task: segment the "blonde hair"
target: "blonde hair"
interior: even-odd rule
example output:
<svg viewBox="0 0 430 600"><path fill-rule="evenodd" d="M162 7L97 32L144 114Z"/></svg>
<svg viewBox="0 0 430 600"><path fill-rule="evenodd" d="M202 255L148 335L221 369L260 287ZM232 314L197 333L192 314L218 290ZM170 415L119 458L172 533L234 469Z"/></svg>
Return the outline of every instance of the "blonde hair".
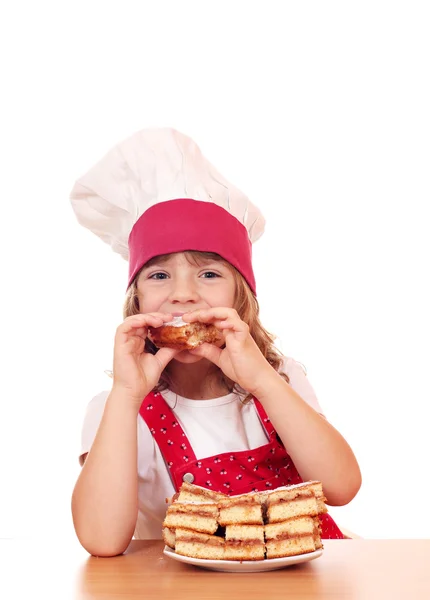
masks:
<svg viewBox="0 0 430 600"><path fill-rule="evenodd" d="M248 324L250 333L264 357L273 368L278 372L284 358L274 344L275 336L267 331L263 326L259 318L259 305L257 300L243 276L229 263L217 254L206 252L188 251L183 253L189 262L198 265L208 260L221 262L232 271L235 284L235 298L234 307L242 321ZM139 313L139 307L137 281L140 270L127 291L123 309L124 318ZM155 389L161 391L168 388L170 383L169 376L165 369L162 374L158 384ZM236 383L232 381L220 370L221 381L231 390L242 391ZM145 350L154 353L158 349L147 339ZM157 262L167 261L171 254L156 257ZM243 402L247 402L252 399L252 395L248 393ZM288 374L279 373L285 380L289 382ZM145 267L149 267L155 258L146 263Z"/></svg>

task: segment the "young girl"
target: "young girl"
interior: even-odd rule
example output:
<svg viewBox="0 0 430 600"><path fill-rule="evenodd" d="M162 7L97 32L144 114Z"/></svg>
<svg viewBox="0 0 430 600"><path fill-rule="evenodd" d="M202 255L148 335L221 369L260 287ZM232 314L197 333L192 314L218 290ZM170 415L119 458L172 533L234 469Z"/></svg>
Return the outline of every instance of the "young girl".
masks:
<svg viewBox="0 0 430 600"><path fill-rule="evenodd" d="M70 199L79 220L129 260L129 278L123 320L115 335L112 390L100 394L90 402L83 427L81 461L83 467L73 492L72 507L75 529L80 542L92 555L113 556L124 552L132 538L160 538L167 501L185 480L229 495L264 490L308 480L321 480L328 504L341 505L350 502L362 485L359 466L347 442L322 414L317 399L300 365L291 358L282 357L274 345L273 338L259 322L256 288L251 259L251 245L263 232L264 220L258 209L212 167L192 140L172 129L142 130L112 150L75 185ZM223 336L219 344L204 344L191 351L155 348L147 338L149 327L160 327L179 315L186 322L212 323ZM322 516L322 538L344 537L329 515Z"/></svg>

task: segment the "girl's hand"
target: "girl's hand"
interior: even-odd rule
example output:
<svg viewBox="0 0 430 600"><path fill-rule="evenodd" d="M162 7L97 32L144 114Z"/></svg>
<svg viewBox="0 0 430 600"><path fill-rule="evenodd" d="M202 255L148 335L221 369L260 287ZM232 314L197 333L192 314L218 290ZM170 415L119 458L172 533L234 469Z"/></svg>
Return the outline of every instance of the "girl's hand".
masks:
<svg viewBox="0 0 430 600"><path fill-rule="evenodd" d="M152 313L134 315L126 318L116 331L114 349L113 387L124 392L132 399L140 404L145 397L158 382L162 372L171 359L177 354L178 350L164 348L159 350L155 356L145 351L145 342L148 332L148 326L159 327L172 319L172 314Z"/></svg>
<svg viewBox="0 0 430 600"><path fill-rule="evenodd" d="M226 345L223 349L211 344L205 343L189 352L192 354L204 357L218 366L228 378L234 381L247 391L256 395L263 389L268 377L272 377L276 373L264 357L250 334L248 325L241 320L236 310L222 307L205 310L198 310L184 314L182 318L187 322L194 322L198 321L212 324L223 333Z"/></svg>

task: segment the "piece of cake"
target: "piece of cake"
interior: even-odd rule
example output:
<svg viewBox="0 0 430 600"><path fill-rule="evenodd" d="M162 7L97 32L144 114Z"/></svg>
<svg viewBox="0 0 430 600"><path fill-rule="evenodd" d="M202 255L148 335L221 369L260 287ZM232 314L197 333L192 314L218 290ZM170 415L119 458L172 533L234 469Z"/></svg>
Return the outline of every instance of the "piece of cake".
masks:
<svg viewBox="0 0 430 600"><path fill-rule="evenodd" d="M327 511L321 483L316 481L312 481L280 488L264 495L263 503L265 508L265 522L266 552L267 558L276 558L312 552L322 548L320 523L318 515Z"/></svg>
<svg viewBox="0 0 430 600"><path fill-rule="evenodd" d="M263 519L262 506L258 494L244 494L238 496L226 497L218 502L219 515L218 519L221 526L233 525L234 524L263 525Z"/></svg>
<svg viewBox="0 0 430 600"><path fill-rule="evenodd" d="M162 526L171 529L190 529L198 532L212 534L218 529L218 509L216 503L181 502L177 501L169 506Z"/></svg>
<svg viewBox="0 0 430 600"><path fill-rule="evenodd" d="M323 492L322 483L318 481L311 481L301 485L307 485L309 489L311 489L314 491L317 502L318 510L318 514L323 514L329 512L325 503L326 499Z"/></svg>
<svg viewBox="0 0 430 600"><path fill-rule="evenodd" d="M323 546L321 536L321 523L319 517L313 517L314 523L314 537L315 549L318 550L323 548Z"/></svg>
<svg viewBox="0 0 430 600"><path fill-rule="evenodd" d="M175 549L176 539L176 530L172 523L177 527L190 527L190 531L201 533L194 528L202 527L202 515L199 515L197 522L195 519L195 510L184 505L191 503L195 505L208 504L216 504L217 501L227 496L224 494L217 492L186 482L181 485L180 490L168 501L176 505L175 508L168 507L166 518L163 524L162 534L165 544L171 548ZM208 535L214 532L215 523L212 517L211 522L206 524L205 529ZM211 513L218 515L218 510L214 511L212 506ZM166 523L171 524L166 527Z"/></svg>
<svg viewBox="0 0 430 600"><path fill-rule="evenodd" d="M264 560L265 556L264 525L244 524L238 524L234 525L227 525L225 531L225 543L224 560L238 560L242 561L257 560Z"/></svg>
<svg viewBox="0 0 430 600"><path fill-rule="evenodd" d="M214 560L222 560L224 556L225 541L223 537L201 533L193 530L178 528L176 531L175 552L178 554L195 558Z"/></svg>
<svg viewBox="0 0 430 600"><path fill-rule="evenodd" d="M151 327L148 328L148 337L154 343L156 347L161 348L167 347L182 350L188 350L193 349L204 343L216 343L221 341L222 337L219 330L212 324L203 323L199 322L189 323L183 321L182 317L173 317L173 321L166 323L162 326L157 328Z"/></svg>
<svg viewBox="0 0 430 600"><path fill-rule="evenodd" d="M183 482L180 489L178 494L177 501L182 502L216 502L224 498L227 498L227 495L222 493L213 491L209 489L198 486L187 482Z"/></svg>
<svg viewBox="0 0 430 600"><path fill-rule="evenodd" d="M262 504L260 498L257 494L245 494L226 498L218 502L219 514L219 524L225 527L225 551L224 555L226 560L263 560L265 556L264 534Z"/></svg>
<svg viewBox="0 0 430 600"><path fill-rule="evenodd" d="M266 542L266 553L268 559L303 554L315 551L316 547L315 542L315 526L314 517L310 516L299 516L281 522L271 523L264 526Z"/></svg>
<svg viewBox="0 0 430 600"><path fill-rule="evenodd" d="M175 550L175 543L176 539L175 530L167 527L163 527L162 532L163 539L166 545L171 548Z"/></svg>
<svg viewBox="0 0 430 600"><path fill-rule="evenodd" d="M264 501L267 523L272 523L281 522L299 516L317 516L319 513L317 501L313 487L307 483L281 488L273 491L264 497Z"/></svg>

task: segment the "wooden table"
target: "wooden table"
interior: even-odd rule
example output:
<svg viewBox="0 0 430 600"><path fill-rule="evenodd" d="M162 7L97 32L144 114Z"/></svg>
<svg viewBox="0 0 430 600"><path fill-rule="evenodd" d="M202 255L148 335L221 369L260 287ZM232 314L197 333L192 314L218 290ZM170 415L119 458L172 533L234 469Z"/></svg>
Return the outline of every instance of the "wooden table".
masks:
<svg viewBox="0 0 430 600"><path fill-rule="evenodd" d="M430 600L430 540L326 540L323 555L313 561L281 570L264 573L237 574L212 572L171 560L162 554L162 541L133 541L125 555L113 558L92 558L73 540L64 541L0 540L0 599L5 600L36 598L63 600L70 598L74 600L158 599L183 600L230 600L283 599Z"/></svg>

